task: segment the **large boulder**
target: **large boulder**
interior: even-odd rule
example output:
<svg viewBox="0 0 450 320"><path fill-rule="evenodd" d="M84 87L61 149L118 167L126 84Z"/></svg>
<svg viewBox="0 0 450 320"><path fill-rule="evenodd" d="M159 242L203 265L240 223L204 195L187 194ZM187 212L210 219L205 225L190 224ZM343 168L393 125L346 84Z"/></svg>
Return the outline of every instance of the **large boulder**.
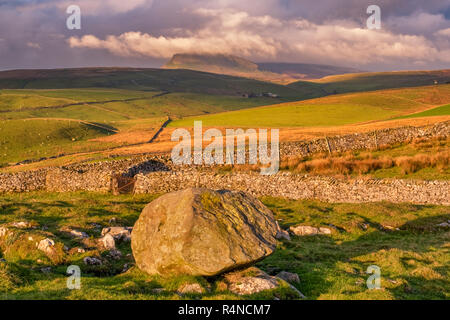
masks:
<svg viewBox="0 0 450 320"><path fill-rule="evenodd" d="M132 249L137 266L142 270L150 274L171 275L186 274L200 276L213 276L232 269L250 265L271 254L276 248L277 225L272 212L257 199L242 192L222 191L214 191L206 189L189 189L167 194L155 200L146 206L135 225L132 234Z"/></svg>

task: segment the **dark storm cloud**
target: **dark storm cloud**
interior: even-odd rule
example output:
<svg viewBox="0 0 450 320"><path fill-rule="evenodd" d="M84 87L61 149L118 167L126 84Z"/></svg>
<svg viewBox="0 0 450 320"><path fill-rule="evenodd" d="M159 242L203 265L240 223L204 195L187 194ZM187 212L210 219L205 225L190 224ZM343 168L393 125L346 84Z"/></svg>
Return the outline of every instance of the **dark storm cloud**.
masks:
<svg viewBox="0 0 450 320"><path fill-rule="evenodd" d="M388 69L445 68L450 62L450 38L446 31L450 26L450 0L317 0L313 1L295 0L257 0L253 1L231 0L157 0L153 1L137 0L20 0L8 1L0 0L0 69L110 65L123 66L158 66L175 51L203 51L235 53L256 60L331 63L377 70ZM65 26L66 9L69 4L79 4L82 10L82 30L67 30ZM383 30L378 32L366 30L367 8L371 3L381 6Z"/></svg>

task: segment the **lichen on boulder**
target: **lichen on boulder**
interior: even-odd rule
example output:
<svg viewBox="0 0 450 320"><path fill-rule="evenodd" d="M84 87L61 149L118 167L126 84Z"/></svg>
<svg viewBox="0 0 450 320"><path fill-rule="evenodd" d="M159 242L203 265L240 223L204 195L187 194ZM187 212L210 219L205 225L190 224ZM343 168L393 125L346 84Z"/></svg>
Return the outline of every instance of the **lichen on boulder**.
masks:
<svg viewBox="0 0 450 320"><path fill-rule="evenodd" d="M132 249L137 266L142 270L150 274L171 275L185 274L199 276L214 276L233 269L251 265L269 255L275 250L276 246L277 225L272 212L257 199L243 192L221 191L194 188L167 194L153 201L145 207L133 229L132 238Z"/></svg>

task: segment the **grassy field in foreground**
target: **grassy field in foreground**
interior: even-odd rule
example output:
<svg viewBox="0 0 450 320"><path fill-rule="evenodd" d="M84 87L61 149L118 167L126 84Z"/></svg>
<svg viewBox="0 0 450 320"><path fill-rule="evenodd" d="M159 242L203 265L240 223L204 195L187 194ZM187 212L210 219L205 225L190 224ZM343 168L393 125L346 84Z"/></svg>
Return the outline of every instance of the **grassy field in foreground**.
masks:
<svg viewBox="0 0 450 320"><path fill-rule="evenodd" d="M170 123L172 127L192 127L194 120L202 120L205 127L219 126L242 127L323 127L344 125L379 120L384 120L432 108L437 105L444 105L450 101L450 85L399 89L339 95L304 101L256 108L203 116L190 117Z"/></svg>
<svg viewBox="0 0 450 320"><path fill-rule="evenodd" d="M310 299L450 299L450 232L436 225L450 219L449 208L440 206L383 203L361 204L332 204L313 201L293 201L274 198L262 198L263 202L272 209L283 228L300 224L304 225L332 227L332 234L328 236L293 237L291 241L282 240L273 255L256 265L272 275L282 270L298 273L302 282L295 286ZM39 228L22 232L22 238L17 237L11 250L3 242L0 266L0 298L5 299L180 299L184 298L221 299L236 299L240 298L217 286L220 278L209 279L188 277L164 278L145 275L137 269L128 255L131 251L128 243L122 243L119 247L124 256L118 260L108 259L108 253L93 247L93 239L100 236L101 227L108 226L111 218L117 218L117 225L132 226L145 205L156 197L155 195L121 196L85 192L61 194L39 193L4 195L0 198L0 224L16 221L30 221ZM63 253L56 259L51 260L29 245L29 235L35 238L51 236L70 248L85 248L87 253ZM193 281L212 288L210 292L201 296L179 296L174 292L180 284ZM72 264L79 264L82 269L82 289L71 291L66 288L66 268ZM365 272L369 265L378 265L381 269L381 290L368 290L365 283L368 276ZM83 241L70 238L59 231L61 227L71 227L89 234L91 238ZM245 298L271 299L275 296L285 299L292 296L286 288ZM82 262L83 256L101 256L107 262L102 266L84 266ZM127 262L131 268L122 274L123 267ZM52 270L47 274L40 270L48 266ZM155 288L165 288L164 293L156 293Z"/></svg>

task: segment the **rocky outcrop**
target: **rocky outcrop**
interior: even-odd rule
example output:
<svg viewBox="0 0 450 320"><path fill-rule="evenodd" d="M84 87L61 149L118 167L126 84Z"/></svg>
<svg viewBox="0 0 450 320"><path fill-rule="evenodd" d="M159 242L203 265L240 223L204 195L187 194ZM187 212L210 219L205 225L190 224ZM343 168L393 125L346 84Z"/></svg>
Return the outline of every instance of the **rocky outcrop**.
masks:
<svg viewBox="0 0 450 320"><path fill-rule="evenodd" d="M242 192L220 191L215 191L204 189L188 189L182 191L166 194L147 205L133 228L132 239L132 249L137 266L142 270L150 274L184 274L200 276L212 276L220 274L226 271L252 264L271 254L275 250L276 242L277 226L271 211L258 200Z"/></svg>

